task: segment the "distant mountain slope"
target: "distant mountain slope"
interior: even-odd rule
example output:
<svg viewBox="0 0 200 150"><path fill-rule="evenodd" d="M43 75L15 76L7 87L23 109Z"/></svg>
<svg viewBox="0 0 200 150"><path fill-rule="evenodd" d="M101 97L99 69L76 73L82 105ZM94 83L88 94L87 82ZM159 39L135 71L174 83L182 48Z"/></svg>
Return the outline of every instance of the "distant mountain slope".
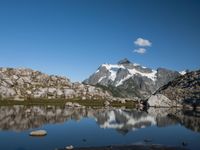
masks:
<svg viewBox="0 0 200 150"><path fill-rule="evenodd" d="M128 59L124 59L120 61L119 60L118 64L102 64L95 73L90 76L89 78L82 82L85 84L94 85L95 85L103 87L106 89L110 90L114 95L115 96L123 97L142 98L146 98L149 96L159 88L164 85L168 83L170 81L181 75L179 72L166 69L162 68L159 68L156 70L151 69L140 65L135 63L131 63Z"/></svg>
<svg viewBox="0 0 200 150"><path fill-rule="evenodd" d="M49 75L30 69L10 68L0 68L0 99L5 99L20 100L36 98L53 99L61 99L59 98L68 99L76 98L87 99L104 99L110 96L111 95L107 92L102 90L102 89L92 86L88 85L84 85L80 83L74 83L70 82L70 80L64 77Z"/></svg>

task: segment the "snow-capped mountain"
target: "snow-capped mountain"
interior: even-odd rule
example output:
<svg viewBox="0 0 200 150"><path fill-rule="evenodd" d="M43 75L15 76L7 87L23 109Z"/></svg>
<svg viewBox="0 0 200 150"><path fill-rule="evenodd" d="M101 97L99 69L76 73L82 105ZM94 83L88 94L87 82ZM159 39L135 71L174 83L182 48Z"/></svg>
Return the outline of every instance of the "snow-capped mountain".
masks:
<svg viewBox="0 0 200 150"><path fill-rule="evenodd" d="M178 72L182 75L184 75L189 71L186 70L185 70Z"/></svg>
<svg viewBox="0 0 200 150"><path fill-rule="evenodd" d="M156 70L151 69L140 65L135 63L131 63L128 59L124 59L115 64L103 64L98 68L96 72L83 82L83 83L93 85L98 85L103 87L112 92L114 96L125 97L133 97L146 98L149 96L156 90L160 87L166 84L178 76L181 75L179 72L166 69L162 68L159 68Z"/></svg>

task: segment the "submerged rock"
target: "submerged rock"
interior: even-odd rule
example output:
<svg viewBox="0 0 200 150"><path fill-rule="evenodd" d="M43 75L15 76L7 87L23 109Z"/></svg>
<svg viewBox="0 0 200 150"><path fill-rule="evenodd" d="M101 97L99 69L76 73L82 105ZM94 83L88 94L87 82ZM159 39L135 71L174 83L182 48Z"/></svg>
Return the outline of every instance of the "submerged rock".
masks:
<svg viewBox="0 0 200 150"><path fill-rule="evenodd" d="M152 142L152 139L145 138L144 141L144 142L148 143Z"/></svg>
<svg viewBox="0 0 200 150"><path fill-rule="evenodd" d="M73 145L69 145L71 146L66 146L65 148L66 150L70 150L74 149Z"/></svg>

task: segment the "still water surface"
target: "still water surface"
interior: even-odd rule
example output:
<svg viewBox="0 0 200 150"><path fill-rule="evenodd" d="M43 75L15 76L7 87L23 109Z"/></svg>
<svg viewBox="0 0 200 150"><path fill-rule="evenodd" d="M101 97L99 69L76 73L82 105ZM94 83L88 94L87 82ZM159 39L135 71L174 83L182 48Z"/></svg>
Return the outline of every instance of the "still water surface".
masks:
<svg viewBox="0 0 200 150"><path fill-rule="evenodd" d="M176 146L181 146L183 141L188 143L187 148L196 150L200 148L200 114L196 112L171 109L156 109L150 108L147 112L134 109L99 108L72 108L53 106L54 107L36 106L2 106L0 109L0 150L53 150L57 148L63 148L68 145L81 146L102 146L124 144L140 144L149 141L155 144L162 144ZM33 137L29 136L30 132L38 129L44 129L49 133L44 137Z"/></svg>

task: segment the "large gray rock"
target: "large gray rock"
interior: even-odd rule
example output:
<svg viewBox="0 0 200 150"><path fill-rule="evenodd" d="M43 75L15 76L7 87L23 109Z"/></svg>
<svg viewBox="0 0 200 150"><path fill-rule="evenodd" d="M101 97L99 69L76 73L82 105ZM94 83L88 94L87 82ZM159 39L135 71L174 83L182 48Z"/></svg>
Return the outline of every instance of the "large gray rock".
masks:
<svg viewBox="0 0 200 150"><path fill-rule="evenodd" d="M30 132L30 134L28 135L33 136L43 136L47 135L47 131L43 130L38 130Z"/></svg>
<svg viewBox="0 0 200 150"><path fill-rule="evenodd" d="M161 94L155 94L157 95L152 95L148 100L148 102L149 106L154 107L171 107L176 106L176 105L175 101L172 101L165 96Z"/></svg>
<svg viewBox="0 0 200 150"><path fill-rule="evenodd" d="M10 88L8 88L3 86L1 87L0 88L1 97L4 97L2 98L7 97L12 97L16 95L16 93L14 89Z"/></svg>
<svg viewBox="0 0 200 150"><path fill-rule="evenodd" d="M47 95L48 89L46 88L40 88L42 87L35 89L32 95L34 99L35 98L43 98L47 97ZM30 91L29 93L31 93Z"/></svg>
<svg viewBox="0 0 200 150"><path fill-rule="evenodd" d="M71 98L75 95L75 91L72 89L64 89L64 94L66 98Z"/></svg>

